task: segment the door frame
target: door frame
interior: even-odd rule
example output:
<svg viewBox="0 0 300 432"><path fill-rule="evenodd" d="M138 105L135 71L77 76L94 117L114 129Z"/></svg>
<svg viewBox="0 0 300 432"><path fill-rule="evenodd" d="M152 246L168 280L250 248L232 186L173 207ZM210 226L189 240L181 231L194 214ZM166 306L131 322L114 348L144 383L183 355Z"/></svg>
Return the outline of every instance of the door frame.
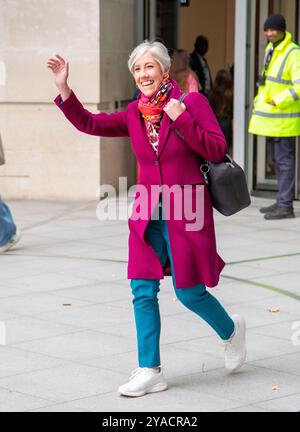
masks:
<svg viewBox="0 0 300 432"><path fill-rule="evenodd" d="M251 19L250 53L249 70L249 74L250 78L248 86L249 86L250 103L252 107L252 102L257 90L255 83L257 79L259 71L262 69L264 56L265 38L264 40L262 25L267 16L273 13L276 5L276 0L258 0L252 2ZM248 161L249 159L248 169L249 185L252 195L263 196L273 196L277 190L277 181L272 179L267 179L265 175L266 173L266 138L261 136L256 136L248 134ZM300 199L300 140L298 136L296 140L295 159L295 199ZM299 43L300 15L300 0L294 0L295 18L293 33L295 42ZM251 114L249 113L248 122Z"/></svg>

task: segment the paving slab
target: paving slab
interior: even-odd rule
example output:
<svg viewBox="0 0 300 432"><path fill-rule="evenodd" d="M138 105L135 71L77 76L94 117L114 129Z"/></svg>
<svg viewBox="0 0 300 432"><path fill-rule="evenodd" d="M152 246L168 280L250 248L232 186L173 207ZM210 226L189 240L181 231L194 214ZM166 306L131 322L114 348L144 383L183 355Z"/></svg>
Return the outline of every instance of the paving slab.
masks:
<svg viewBox="0 0 300 432"><path fill-rule="evenodd" d="M70 361L82 362L90 358L102 355L111 355L131 351L135 349L135 341L125 338L96 331L79 331L68 334L39 339L34 341L19 343L15 345L17 347L23 350Z"/></svg>
<svg viewBox="0 0 300 432"><path fill-rule="evenodd" d="M29 372L46 369L67 364L67 361L57 358L33 352L26 351L16 347L4 346L0 346L0 377L8 377L26 373Z"/></svg>
<svg viewBox="0 0 300 432"><path fill-rule="evenodd" d="M183 388L187 390L204 393L237 402L241 405L254 404L267 400L299 394L299 382L295 382L294 376L281 372L257 368L247 365L239 373L233 374L229 374L223 370L219 369L210 371L205 374L195 374L183 377L170 378L170 388Z"/></svg>
<svg viewBox="0 0 300 432"><path fill-rule="evenodd" d="M0 388L20 392L29 396L48 400L47 406L51 402L70 402L77 399L115 391L122 382L124 378L121 374L99 369L94 367L77 364L71 364L73 365L63 366L16 375L12 377L0 379Z"/></svg>
<svg viewBox="0 0 300 432"><path fill-rule="evenodd" d="M20 392L13 391L0 388L0 412L19 412L28 411L35 408L40 408L49 404L49 401L44 399L35 397L28 394L24 394Z"/></svg>
<svg viewBox="0 0 300 432"><path fill-rule="evenodd" d="M182 388L173 388L172 391L166 391L155 394L149 394L141 398L129 398L121 396L113 392L103 395L73 401L72 404L89 411L99 411L104 412L109 411L118 412L136 412L145 411L149 413L154 412L192 412L221 411L238 406L238 402L229 400L229 399L203 393L190 391Z"/></svg>

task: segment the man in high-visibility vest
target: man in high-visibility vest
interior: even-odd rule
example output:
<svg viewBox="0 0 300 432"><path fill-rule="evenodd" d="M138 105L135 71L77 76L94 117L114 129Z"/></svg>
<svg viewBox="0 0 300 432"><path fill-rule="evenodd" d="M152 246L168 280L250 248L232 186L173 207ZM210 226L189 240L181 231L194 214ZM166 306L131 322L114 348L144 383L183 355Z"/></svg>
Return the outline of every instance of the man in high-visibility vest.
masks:
<svg viewBox="0 0 300 432"><path fill-rule="evenodd" d="M273 14L264 22L264 33L268 41L262 73L260 77L258 93L254 100L254 107L248 131L253 134L269 137L272 143L273 159L275 163L275 169L278 186L277 200L273 205L259 209L267 220L290 218L295 218L293 204L295 185L295 144L296 138L300 133L300 47L292 41L292 35L286 31L286 23L283 15Z"/></svg>

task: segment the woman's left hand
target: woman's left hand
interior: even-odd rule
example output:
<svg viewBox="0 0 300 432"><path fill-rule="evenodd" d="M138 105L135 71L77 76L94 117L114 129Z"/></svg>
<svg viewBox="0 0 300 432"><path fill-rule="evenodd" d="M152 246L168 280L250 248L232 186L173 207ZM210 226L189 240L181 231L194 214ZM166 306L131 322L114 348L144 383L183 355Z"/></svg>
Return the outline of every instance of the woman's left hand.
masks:
<svg viewBox="0 0 300 432"><path fill-rule="evenodd" d="M175 121L186 109L185 105L184 104L179 102L177 99L171 98L164 108L164 110L171 119L171 120Z"/></svg>

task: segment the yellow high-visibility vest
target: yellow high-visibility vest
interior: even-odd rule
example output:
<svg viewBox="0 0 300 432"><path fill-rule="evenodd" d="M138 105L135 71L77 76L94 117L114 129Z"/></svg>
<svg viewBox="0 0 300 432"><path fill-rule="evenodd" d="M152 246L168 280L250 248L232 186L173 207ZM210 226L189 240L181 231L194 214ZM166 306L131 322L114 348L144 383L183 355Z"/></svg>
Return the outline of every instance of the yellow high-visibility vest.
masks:
<svg viewBox="0 0 300 432"><path fill-rule="evenodd" d="M291 40L292 36L289 32L286 32L285 39L275 48L268 68L265 74L265 84L260 84L258 93L254 100L254 107L249 127L249 132L253 134L274 137L291 137L300 135L300 47ZM268 43L266 50L266 58L270 49L272 49L272 43ZM269 104L273 100L277 106Z"/></svg>

